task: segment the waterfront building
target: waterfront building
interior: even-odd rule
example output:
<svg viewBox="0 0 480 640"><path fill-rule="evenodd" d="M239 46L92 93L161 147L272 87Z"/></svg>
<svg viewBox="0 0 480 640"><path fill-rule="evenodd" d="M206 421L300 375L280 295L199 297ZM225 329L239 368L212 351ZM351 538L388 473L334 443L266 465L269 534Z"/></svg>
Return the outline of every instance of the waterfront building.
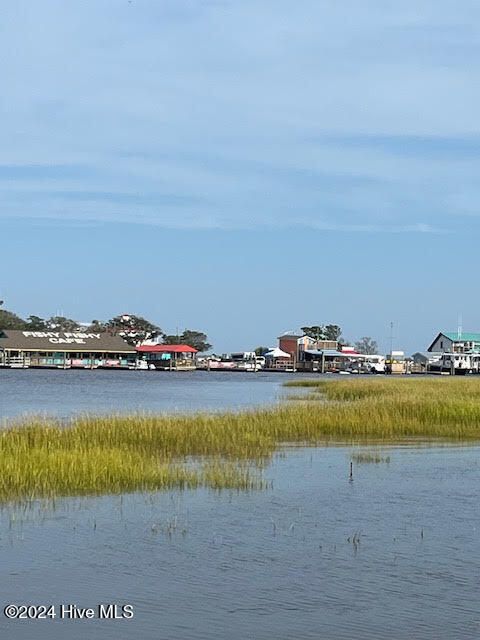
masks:
<svg viewBox="0 0 480 640"><path fill-rule="evenodd" d="M458 331L456 332L440 332L436 337L428 348L428 352L441 353L480 353L480 333L464 332Z"/></svg>
<svg viewBox="0 0 480 640"><path fill-rule="evenodd" d="M197 350L189 345L178 344L174 345L160 344L144 344L136 347L137 356L148 363L149 368L163 370L192 370L196 369L196 358Z"/></svg>
<svg viewBox="0 0 480 640"><path fill-rule="evenodd" d="M477 374L480 370L480 333L472 332L464 332L459 329L457 332L440 332L428 348L428 352L437 356L435 361L429 363L428 369L433 372L450 373L457 375L471 372Z"/></svg>
<svg viewBox="0 0 480 640"><path fill-rule="evenodd" d="M291 358L295 363L305 361L309 357L305 354L310 350L322 351L325 350L337 350L339 342L331 340L317 340L304 334L297 334L294 332L287 332L278 337L279 342L278 346L280 350L289 354Z"/></svg>
<svg viewBox="0 0 480 640"><path fill-rule="evenodd" d="M0 366L15 368L58 368L62 369L79 368L87 369L102 368L130 368L135 366L136 352L135 347L129 345L120 337L105 332L99 333L95 332L29 331L0 329Z"/></svg>
<svg viewBox="0 0 480 640"><path fill-rule="evenodd" d="M309 337L293 332L287 332L278 337L278 348L283 352L289 354L292 361L298 360L299 341L304 341L304 339Z"/></svg>

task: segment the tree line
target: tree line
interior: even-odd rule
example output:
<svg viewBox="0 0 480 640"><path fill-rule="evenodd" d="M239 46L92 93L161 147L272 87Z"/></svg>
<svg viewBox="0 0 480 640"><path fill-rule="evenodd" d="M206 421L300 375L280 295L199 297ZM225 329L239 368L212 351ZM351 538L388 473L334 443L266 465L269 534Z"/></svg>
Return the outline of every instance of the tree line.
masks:
<svg viewBox="0 0 480 640"><path fill-rule="evenodd" d="M49 331L107 333L120 336L131 345L135 346L145 341L158 339L164 344L186 344L202 352L208 351L211 347L206 334L200 331L187 329L183 330L181 334L167 334L157 325L140 316L132 314L124 314L116 316L107 321L93 320L87 325L81 323L74 319L62 316L52 316L48 318L43 318L35 315L31 315L24 319L11 311L0 309L0 329L8 330L37 331Z"/></svg>
<svg viewBox="0 0 480 640"><path fill-rule="evenodd" d="M147 340L159 339L163 344L186 344L196 349L200 352L206 352L212 347L205 333L197 330L184 329L181 334L167 334L157 325L140 316L129 314L124 314L116 316L107 321L94 320L88 325L82 324L73 319L62 316L55 316L45 319L32 314L25 319L10 311L0 309L0 329L5 329L31 331L52 331L73 332L78 331L100 333L108 332L112 335L119 335L130 344L135 346ZM341 327L334 324L301 326L302 333L316 340L329 340L338 342L339 346L349 346L349 342L343 338ZM370 355L378 353L378 343L369 336L364 336L354 343L355 350L359 353ZM257 347L256 352L260 355L269 350L264 347Z"/></svg>

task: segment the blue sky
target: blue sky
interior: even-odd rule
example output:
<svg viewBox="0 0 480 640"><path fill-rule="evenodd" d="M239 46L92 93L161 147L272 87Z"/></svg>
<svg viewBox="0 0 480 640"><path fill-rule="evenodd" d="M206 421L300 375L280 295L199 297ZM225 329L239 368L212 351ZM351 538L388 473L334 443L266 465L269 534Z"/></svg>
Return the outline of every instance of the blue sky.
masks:
<svg viewBox="0 0 480 640"><path fill-rule="evenodd" d="M465 329L480 330L480 303L476 298L479 221L480 123L479 119L480 5L472 0L454 1L324 0L242 0L118 0L17 2L0 7L0 53L3 71L0 98L0 298L20 314L50 315L60 310L81 320L102 319L124 311L145 315L170 333L185 327L206 330L217 352L274 344L276 335L303 324L339 323L349 340L371 334L386 350L390 321L394 321L397 347L410 351L424 349L437 330L455 330L459 313Z"/></svg>

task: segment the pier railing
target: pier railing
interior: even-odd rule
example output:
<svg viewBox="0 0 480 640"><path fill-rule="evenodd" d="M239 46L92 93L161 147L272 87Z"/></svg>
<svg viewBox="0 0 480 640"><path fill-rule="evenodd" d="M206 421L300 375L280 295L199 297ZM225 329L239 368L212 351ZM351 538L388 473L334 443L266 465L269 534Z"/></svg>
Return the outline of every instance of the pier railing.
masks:
<svg viewBox="0 0 480 640"><path fill-rule="evenodd" d="M4 365L8 367L15 368L25 368L30 366L31 362L29 357L21 356L11 356L4 359Z"/></svg>

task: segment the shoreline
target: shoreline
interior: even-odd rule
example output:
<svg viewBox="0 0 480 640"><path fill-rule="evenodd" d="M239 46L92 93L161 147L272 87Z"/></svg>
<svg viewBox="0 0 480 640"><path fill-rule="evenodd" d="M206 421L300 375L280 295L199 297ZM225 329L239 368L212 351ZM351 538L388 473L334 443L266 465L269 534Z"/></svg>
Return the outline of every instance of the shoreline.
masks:
<svg viewBox="0 0 480 640"><path fill-rule="evenodd" d="M343 444L351 446L423 443L480 443L480 391L473 380L462 378L445 383L444 379L426 379L421 382L389 380L320 380L288 381L284 387L310 389L309 396L322 399L321 404L307 397L266 408L224 412L169 415L148 414L99 416L91 415L76 416L62 422L57 419L26 419L10 423L0 436L0 502L25 499L169 489L198 488L249 490L265 487L263 472L274 454L289 447Z"/></svg>

